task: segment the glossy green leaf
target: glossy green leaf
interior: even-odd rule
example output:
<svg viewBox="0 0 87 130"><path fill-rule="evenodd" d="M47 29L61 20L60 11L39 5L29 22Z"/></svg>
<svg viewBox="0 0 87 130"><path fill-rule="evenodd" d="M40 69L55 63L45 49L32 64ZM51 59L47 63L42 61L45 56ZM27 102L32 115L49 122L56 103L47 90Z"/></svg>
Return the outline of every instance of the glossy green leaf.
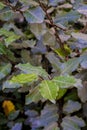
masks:
<svg viewBox="0 0 87 130"><path fill-rule="evenodd" d="M6 76L11 72L11 67L13 66L9 63L1 66L0 67L0 81L2 79Z"/></svg>
<svg viewBox="0 0 87 130"><path fill-rule="evenodd" d="M13 19L14 13L12 10L8 9L4 9L3 12L0 12L0 19L4 21L7 21Z"/></svg>
<svg viewBox="0 0 87 130"><path fill-rule="evenodd" d="M57 6L58 2L58 0L49 0L49 5L52 6Z"/></svg>
<svg viewBox="0 0 87 130"><path fill-rule="evenodd" d="M36 1L32 0L21 0L19 1L26 5L33 6L37 6L38 4Z"/></svg>
<svg viewBox="0 0 87 130"><path fill-rule="evenodd" d="M78 12L86 16L87 16L87 5L83 4L85 5L80 6L77 10Z"/></svg>
<svg viewBox="0 0 87 130"><path fill-rule="evenodd" d="M18 35L11 35L11 36L5 39L6 46L10 45L11 43L20 38L20 36Z"/></svg>
<svg viewBox="0 0 87 130"><path fill-rule="evenodd" d="M63 108L63 112L66 114L69 114L80 110L81 108L81 104L78 102L70 100L68 100L68 102L64 104Z"/></svg>
<svg viewBox="0 0 87 130"><path fill-rule="evenodd" d="M81 61L79 58L73 58L71 59L70 59L66 62L62 64L61 68L62 72L61 74L70 74L77 69Z"/></svg>
<svg viewBox="0 0 87 130"><path fill-rule="evenodd" d="M87 41L87 34L77 32L77 33L72 32L71 34L73 38L74 37L75 39L79 39L82 40Z"/></svg>
<svg viewBox="0 0 87 130"><path fill-rule="evenodd" d="M8 80L4 82L2 87L3 91L5 89L12 89L21 87L21 85L17 83L11 82Z"/></svg>
<svg viewBox="0 0 87 130"><path fill-rule="evenodd" d="M2 43L0 43L0 54L3 55L1 54L6 54L6 50L7 50L4 44Z"/></svg>
<svg viewBox="0 0 87 130"><path fill-rule="evenodd" d="M62 63L59 61L58 57L56 57L54 53L50 52L51 53L48 53L47 52L46 57L52 65L54 69L55 69L59 72L61 72L61 67Z"/></svg>
<svg viewBox="0 0 87 130"><path fill-rule="evenodd" d="M75 83L76 85L77 80L78 79L76 79L72 76L57 76L59 77L54 77L54 79L52 81L61 88L69 88L73 86Z"/></svg>
<svg viewBox="0 0 87 130"><path fill-rule="evenodd" d="M34 81L38 79L36 78L38 78L36 74L20 74L16 76L13 76L11 80L10 81L10 82L22 84L29 83Z"/></svg>
<svg viewBox="0 0 87 130"><path fill-rule="evenodd" d="M8 118L10 121L15 120L18 116L20 112L18 109L17 111L13 111L9 113Z"/></svg>
<svg viewBox="0 0 87 130"><path fill-rule="evenodd" d="M43 41L44 45L47 45L53 47L56 45L56 40L54 35L53 35L51 30L48 30L43 36Z"/></svg>
<svg viewBox="0 0 87 130"><path fill-rule="evenodd" d="M61 48L55 49L55 52L59 55L57 56L64 57L65 57L69 55L71 51L69 47L65 44L64 47L65 50L64 50Z"/></svg>
<svg viewBox="0 0 87 130"><path fill-rule="evenodd" d="M82 130L80 128L85 126L85 123L82 118L80 118L76 116L73 116L69 117L71 116L66 116L65 118L64 116L61 126L62 126L64 130Z"/></svg>
<svg viewBox="0 0 87 130"><path fill-rule="evenodd" d="M32 8L27 10L23 13L24 15L24 16L28 22L29 23L42 23L44 20L45 15L44 12L41 7L34 7L36 8Z"/></svg>
<svg viewBox="0 0 87 130"><path fill-rule="evenodd" d="M5 36L5 39L4 39L6 46L7 46L13 42L14 41L20 38L20 35L16 35L14 32L6 30L7 29L1 28L0 31L0 36Z"/></svg>
<svg viewBox="0 0 87 130"><path fill-rule="evenodd" d="M59 14L57 18L56 16L55 23L57 23L55 24L60 23L64 25L68 25L66 24L77 21L77 19L79 19L81 15L76 11L71 11L65 14L64 12L60 17Z"/></svg>
<svg viewBox="0 0 87 130"><path fill-rule="evenodd" d="M39 24L37 23L33 23L35 24L30 24L30 28L31 32L35 35L36 38L40 40L42 35L45 33L46 33L46 25L44 23L40 23Z"/></svg>
<svg viewBox="0 0 87 130"><path fill-rule="evenodd" d="M42 98L42 97L39 91L39 87L36 87L27 95L26 96L25 104L27 105L33 102L37 102L41 100Z"/></svg>
<svg viewBox="0 0 87 130"><path fill-rule="evenodd" d="M58 100L62 98L67 91L67 89L65 88L59 88L58 94L56 98Z"/></svg>
<svg viewBox="0 0 87 130"><path fill-rule="evenodd" d="M30 124L32 128L32 129L36 129L40 127L45 127L52 124L52 123L56 123L56 122L58 119L57 106L53 104L48 105L50 104L44 105L46 106L42 109L44 110L41 110L41 114L39 117L36 112L31 111L30 113L29 111L27 115L30 116L26 119L26 123L27 125ZM32 112L32 116L31 114Z"/></svg>
<svg viewBox="0 0 87 130"><path fill-rule="evenodd" d="M0 10L4 8L5 6L1 1L0 4Z"/></svg>
<svg viewBox="0 0 87 130"><path fill-rule="evenodd" d="M22 123L16 123L12 128L12 130L22 130Z"/></svg>
<svg viewBox="0 0 87 130"><path fill-rule="evenodd" d="M43 81L39 84L40 88L39 90L41 94L44 98L48 99L52 102L55 103L55 100L57 96L59 89L56 84L56 83L53 82L48 80L45 80Z"/></svg>
<svg viewBox="0 0 87 130"><path fill-rule="evenodd" d="M58 127L57 123L54 122L54 123L49 124L48 126L43 129L45 130L60 130Z"/></svg>
<svg viewBox="0 0 87 130"><path fill-rule="evenodd" d="M46 71L40 66L33 66L29 63L23 64L19 63L21 64L16 65L16 67L23 71L25 73L30 74L34 73L39 76L46 77L44 78L48 77L48 75Z"/></svg>
<svg viewBox="0 0 87 130"><path fill-rule="evenodd" d="M8 60L9 59L14 62L16 61L16 58L14 57L14 53L9 49L6 47L4 43L0 43L0 55L5 55L7 59L8 56Z"/></svg>

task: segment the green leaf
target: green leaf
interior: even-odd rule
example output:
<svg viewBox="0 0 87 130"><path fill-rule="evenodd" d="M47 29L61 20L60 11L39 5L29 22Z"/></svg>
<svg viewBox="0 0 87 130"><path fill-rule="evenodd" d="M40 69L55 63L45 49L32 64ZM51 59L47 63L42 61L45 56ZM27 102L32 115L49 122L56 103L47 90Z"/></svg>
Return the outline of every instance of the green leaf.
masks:
<svg viewBox="0 0 87 130"><path fill-rule="evenodd" d="M14 53L3 44L5 43L0 43L0 55L7 55L5 56L9 58L7 59L9 59L14 62L15 62L16 58L14 57Z"/></svg>
<svg viewBox="0 0 87 130"><path fill-rule="evenodd" d="M14 124L16 125L12 126L12 130L22 130L22 123L20 122L21 123L16 123Z"/></svg>
<svg viewBox="0 0 87 130"><path fill-rule="evenodd" d="M37 6L39 7L32 8L27 10L23 13L24 15L24 16L28 22L29 23L42 23L44 20L45 15L44 12L41 7Z"/></svg>
<svg viewBox="0 0 87 130"><path fill-rule="evenodd" d="M20 35L16 35L14 32L6 30L7 29L1 28L0 31L0 36L5 36L7 38L4 38L4 39L6 46L7 46L13 42L14 41L20 38Z"/></svg>
<svg viewBox="0 0 87 130"><path fill-rule="evenodd" d="M61 71L61 67L62 63L59 61L58 57L56 57L54 53L50 52L51 53L47 53L46 56L46 57L52 65L54 69L56 69L59 73Z"/></svg>
<svg viewBox="0 0 87 130"><path fill-rule="evenodd" d="M60 87L58 88L69 88L76 84L77 80L78 79L76 79L72 76L70 76L66 75L68 76L63 76L53 77L55 78L51 81L56 82L54 83Z"/></svg>
<svg viewBox="0 0 87 130"><path fill-rule="evenodd" d="M82 130L80 128L85 126L85 122L82 120L83 119L76 116L73 116L69 117L71 116L66 116L65 118L64 116L61 126L62 126L64 130Z"/></svg>
<svg viewBox="0 0 87 130"><path fill-rule="evenodd" d="M77 111L81 109L81 104L80 103L76 101L68 100L68 102L64 104L63 108L63 112L66 114L69 114Z"/></svg>
<svg viewBox="0 0 87 130"><path fill-rule="evenodd" d="M55 122L52 123L48 125L48 126L43 129L45 130L60 130L58 127L57 123Z"/></svg>
<svg viewBox="0 0 87 130"><path fill-rule="evenodd" d="M56 98L58 100L62 98L67 91L67 89L65 88L59 88L58 94Z"/></svg>
<svg viewBox="0 0 87 130"><path fill-rule="evenodd" d="M4 44L2 43L0 43L0 54L3 55L1 54L6 54L6 50L7 50Z"/></svg>
<svg viewBox="0 0 87 130"><path fill-rule="evenodd" d="M39 84L40 89L39 90L41 94L45 99L49 99L51 102L55 103L55 100L57 96L59 89L56 84L57 83L52 82L54 81L45 80L43 81Z"/></svg>
<svg viewBox="0 0 87 130"><path fill-rule="evenodd" d="M64 47L65 50L64 50L61 48L55 49L55 52L59 55L57 56L64 57L65 57L70 54L71 51L69 47L65 44Z"/></svg>
<svg viewBox="0 0 87 130"><path fill-rule="evenodd" d="M8 9L4 9L4 10L0 12L0 19L4 21L7 21L13 19L14 12L13 11Z"/></svg>
<svg viewBox="0 0 87 130"><path fill-rule="evenodd" d="M31 32L35 35L36 38L40 40L41 36L46 32L46 25L43 23L39 24L37 23L33 23L35 24L30 24L30 28Z"/></svg>
<svg viewBox="0 0 87 130"><path fill-rule="evenodd" d="M26 94L26 99L25 104L27 105L33 102L37 102L42 99L42 97L39 91L39 87L35 87L27 96Z"/></svg>
<svg viewBox="0 0 87 130"><path fill-rule="evenodd" d="M53 0L49 0L49 6L57 6L58 2L58 0ZM62 0L59 0L60 1Z"/></svg>
<svg viewBox="0 0 87 130"><path fill-rule="evenodd" d="M11 43L20 38L20 36L18 35L13 35L5 39L6 46L10 45Z"/></svg>
<svg viewBox="0 0 87 130"><path fill-rule="evenodd" d="M53 47L56 45L56 41L55 37L52 33L52 30L48 30L47 32L46 30L46 34L45 32L43 36L43 41L44 45L47 45Z"/></svg>
<svg viewBox="0 0 87 130"><path fill-rule="evenodd" d="M23 2L24 5L35 6L39 5L36 1L32 0L20 0L21 4Z"/></svg>
<svg viewBox="0 0 87 130"><path fill-rule="evenodd" d="M36 74L20 74L16 76L13 76L11 80L10 81L10 82L22 84L29 83L34 81L38 79L36 78L38 78Z"/></svg>
<svg viewBox="0 0 87 130"><path fill-rule="evenodd" d="M5 6L1 1L0 4L0 10L4 8Z"/></svg>
<svg viewBox="0 0 87 130"><path fill-rule="evenodd" d="M58 116L59 116L57 112L57 110L58 110L56 105L55 104L51 104L49 105L48 103L47 106L46 104L44 108L41 112L41 115L39 120L41 125L43 126L47 126L52 123L57 121L58 120ZM37 121L37 123L38 123L38 122Z"/></svg>
<svg viewBox="0 0 87 130"><path fill-rule="evenodd" d="M1 66L0 67L0 81L2 79L6 76L11 72L11 67L13 66L9 63Z"/></svg>
<svg viewBox="0 0 87 130"><path fill-rule="evenodd" d="M17 111L13 111L9 113L8 118L10 121L15 120L18 116L20 112L18 109Z"/></svg>
<svg viewBox="0 0 87 130"><path fill-rule="evenodd" d="M64 101L67 102L69 100L77 101L78 99L77 91L78 90L74 89L70 92L72 93L68 93L64 98Z"/></svg>
<svg viewBox="0 0 87 130"><path fill-rule="evenodd" d="M48 75L46 71L40 66L32 66L30 63L22 64L21 63L15 66L15 67L19 68L21 70L25 73L30 74L34 73L39 76L46 77L44 78L48 77Z"/></svg>
<svg viewBox="0 0 87 130"><path fill-rule="evenodd" d="M77 21L77 19L79 19L81 15L76 11L71 11L65 14L63 13L60 17L58 14L58 16L55 20L56 25L58 23L64 24L62 25L67 25L69 23Z"/></svg>
<svg viewBox="0 0 87 130"><path fill-rule="evenodd" d="M21 85L17 83L10 82L9 80L8 80L4 82L2 87L3 91L5 89L12 89L21 87Z"/></svg>
<svg viewBox="0 0 87 130"><path fill-rule="evenodd" d="M81 5L77 10L78 12L86 16L87 18L87 5Z"/></svg>
<svg viewBox="0 0 87 130"><path fill-rule="evenodd" d="M73 38L77 39L78 40L79 39L85 41L87 41L87 34L82 33L78 32L76 33L72 32L71 34Z"/></svg>
<svg viewBox="0 0 87 130"><path fill-rule="evenodd" d="M44 108L42 110L40 116L36 115L38 114L32 110L28 110L28 112L26 112L28 116L27 120L26 118L26 123L27 125L30 124L32 128L33 130L33 128L36 129L40 127L48 127L46 126L53 124L51 123L56 123L56 122L58 119L58 111L57 113L58 110L56 105L52 104L46 104Z"/></svg>
<svg viewBox="0 0 87 130"><path fill-rule="evenodd" d="M78 68L78 66L80 63L81 62L80 58L73 58L71 59L70 59L66 62L62 64L61 68L62 72L61 71L62 76L64 74L70 74Z"/></svg>
<svg viewBox="0 0 87 130"><path fill-rule="evenodd" d="M12 31L9 31L3 28L1 28L0 31L0 36L4 36L3 35L7 37L8 37L14 34Z"/></svg>

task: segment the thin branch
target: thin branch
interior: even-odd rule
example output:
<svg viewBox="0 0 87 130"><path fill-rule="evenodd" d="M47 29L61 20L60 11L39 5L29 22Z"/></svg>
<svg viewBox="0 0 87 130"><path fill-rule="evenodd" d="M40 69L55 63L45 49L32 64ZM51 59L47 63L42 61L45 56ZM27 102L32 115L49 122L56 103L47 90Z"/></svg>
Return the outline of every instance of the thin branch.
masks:
<svg viewBox="0 0 87 130"><path fill-rule="evenodd" d="M40 7L42 8L45 13L47 18L48 18L49 22L50 25L54 28L55 32L55 34L54 34L56 38L57 43L59 43L61 48L64 50L64 47L62 42L58 34L58 32L57 28L63 29L54 24L52 17L47 13L47 9L44 5L40 0L38 0L39 2Z"/></svg>
<svg viewBox="0 0 87 130"><path fill-rule="evenodd" d="M59 130L63 130L61 125L62 121L63 111L63 99L61 99L57 101L58 111L59 118L57 124L58 122L58 127L61 129Z"/></svg>
<svg viewBox="0 0 87 130"><path fill-rule="evenodd" d="M18 11L23 17L25 20L25 18L22 11L20 9L16 9L13 5L12 7L12 3L11 5L10 2L7 0L3 2L6 6L10 6L8 7L12 9L11 10L15 11L14 12Z"/></svg>

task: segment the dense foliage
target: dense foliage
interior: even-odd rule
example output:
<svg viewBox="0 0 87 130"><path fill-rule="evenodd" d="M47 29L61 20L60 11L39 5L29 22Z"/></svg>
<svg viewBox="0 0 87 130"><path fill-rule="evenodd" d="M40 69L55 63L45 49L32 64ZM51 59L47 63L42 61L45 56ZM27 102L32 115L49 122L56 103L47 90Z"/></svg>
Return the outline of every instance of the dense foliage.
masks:
<svg viewBox="0 0 87 130"><path fill-rule="evenodd" d="M33 130L86 130L87 128L87 2L84 0L1 0L0 3L0 105L0 130L26 130L24 129Z"/></svg>

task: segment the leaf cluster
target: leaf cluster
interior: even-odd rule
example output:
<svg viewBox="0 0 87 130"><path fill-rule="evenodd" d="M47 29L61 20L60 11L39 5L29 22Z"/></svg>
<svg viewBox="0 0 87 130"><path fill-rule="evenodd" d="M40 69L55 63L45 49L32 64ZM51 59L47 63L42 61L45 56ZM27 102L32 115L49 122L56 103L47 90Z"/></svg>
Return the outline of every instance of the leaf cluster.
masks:
<svg viewBox="0 0 87 130"><path fill-rule="evenodd" d="M9 130L23 130L27 129L34 130L81 130L87 129L87 3L83 0L42 0L4 0L0 2L0 105L0 129ZM3 108L3 101L12 102L13 106L15 107L15 111L7 113L9 115L5 115Z"/></svg>

